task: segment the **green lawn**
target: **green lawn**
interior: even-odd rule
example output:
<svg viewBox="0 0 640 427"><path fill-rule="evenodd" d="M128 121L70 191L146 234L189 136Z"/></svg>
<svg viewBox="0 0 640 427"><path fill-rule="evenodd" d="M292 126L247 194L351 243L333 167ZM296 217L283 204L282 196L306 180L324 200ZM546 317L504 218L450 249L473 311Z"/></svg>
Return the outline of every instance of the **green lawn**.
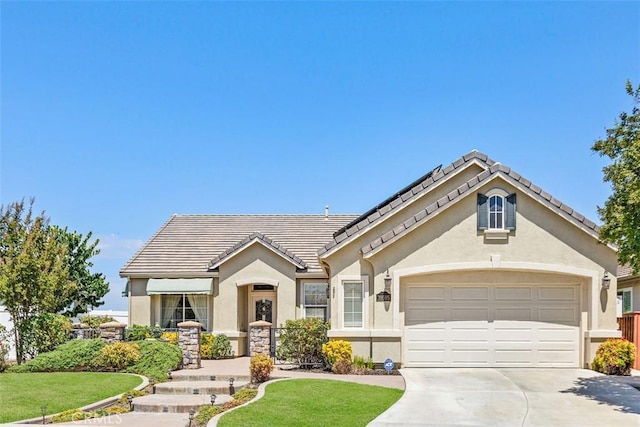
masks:
<svg viewBox="0 0 640 427"><path fill-rule="evenodd" d="M296 379L276 382L267 386L265 396L256 402L227 414L222 417L218 425L222 427L241 426L363 426L367 424L398 400L403 395L403 390L331 380Z"/></svg>
<svg viewBox="0 0 640 427"><path fill-rule="evenodd" d="M41 416L41 406L46 405L48 414L58 413L64 410L78 408L121 393L132 389L141 384L141 378L131 375L112 373L91 373L83 372L73 373L57 372L55 373L6 373L0 374L0 423L3 423Z"/></svg>

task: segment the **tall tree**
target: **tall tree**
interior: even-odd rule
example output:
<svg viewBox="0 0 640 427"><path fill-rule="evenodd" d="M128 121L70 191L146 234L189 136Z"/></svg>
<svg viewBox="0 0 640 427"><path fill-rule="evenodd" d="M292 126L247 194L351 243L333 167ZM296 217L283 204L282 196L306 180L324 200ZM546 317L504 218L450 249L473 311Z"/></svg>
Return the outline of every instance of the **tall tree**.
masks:
<svg viewBox="0 0 640 427"><path fill-rule="evenodd" d="M98 255L100 251L98 248L99 240L91 241L92 235L91 231L85 236L77 232L69 232L66 226L64 229L53 225L60 244L67 248L64 262L68 269L69 279L75 286L66 298L60 298L55 311L69 317L75 317L103 304L102 299L109 290L109 285L104 274L90 272L93 264L90 260L93 256Z"/></svg>
<svg viewBox="0 0 640 427"><path fill-rule="evenodd" d="M66 298L74 286L68 279L68 269L65 264L66 248L58 243L57 233L55 229L49 226L49 219L42 214L33 215L33 198L26 207L24 200L0 207L0 299L12 318L14 326L14 337L18 363L22 362L30 346L25 337L31 336L40 315L47 313L55 313L59 298Z"/></svg>
<svg viewBox="0 0 640 427"><path fill-rule="evenodd" d="M605 182L611 183L612 193L603 207L598 207L598 212L604 224L600 231L600 237L604 242L617 244L619 263L623 265L631 265L634 274L640 273L640 107L640 84L635 90L630 81L626 82L626 93L633 98L633 107L631 113L622 112L612 128L606 129L606 137L598 140L593 145L592 150L611 159L611 164L603 168Z"/></svg>

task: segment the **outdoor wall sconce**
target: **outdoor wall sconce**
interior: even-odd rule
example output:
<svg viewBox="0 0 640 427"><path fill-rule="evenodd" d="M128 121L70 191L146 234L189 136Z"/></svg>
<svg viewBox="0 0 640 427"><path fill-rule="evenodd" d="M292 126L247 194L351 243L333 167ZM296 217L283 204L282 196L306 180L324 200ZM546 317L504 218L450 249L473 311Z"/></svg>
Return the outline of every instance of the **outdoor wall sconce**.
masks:
<svg viewBox="0 0 640 427"><path fill-rule="evenodd" d="M388 268L387 271L384 277L384 290L376 294L376 301L378 302L382 302L389 303L391 300L391 293L390 293L392 278L389 273Z"/></svg>
<svg viewBox="0 0 640 427"><path fill-rule="evenodd" d="M133 396L130 394L128 394L127 397L127 403L128 401L130 411L133 411L133 405L132 400L133 402Z"/></svg>
<svg viewBox="0 0 640 427"><path fill-rule="evenodd" d="M217 396L216 394L211 394L210 399L211 401L211 405L214 406L215 404L215 403Z"/></svg>
<svg viewBox="0 0 640 427"><path fill-rule="evenodd" d="M156 392L155 378L151 377L153 378L150 378L150 384L152 388L152 394L155 394Z"/></svg>
<svg viewBox="0 0 640 427"><path fill-rule="evenodd" d="M392 278L389 273L388 268L387 270L384 279L385 290L389 290L391 286Z"/></svg>
<svg viewBox="0 0 640 427"><path fill-rule="evenodd" d="M48 406L44 405L39 409L41 409L42 419L42 424L45 424L45 417L47 409L47 407Z"/></svg>
<svg viewBox="0 0 640 427"><path fill-rule="evenodd" d="M607 271L605 271L602 280L602 288L606 290L608 290L609 289L611 280Z"/></svg>

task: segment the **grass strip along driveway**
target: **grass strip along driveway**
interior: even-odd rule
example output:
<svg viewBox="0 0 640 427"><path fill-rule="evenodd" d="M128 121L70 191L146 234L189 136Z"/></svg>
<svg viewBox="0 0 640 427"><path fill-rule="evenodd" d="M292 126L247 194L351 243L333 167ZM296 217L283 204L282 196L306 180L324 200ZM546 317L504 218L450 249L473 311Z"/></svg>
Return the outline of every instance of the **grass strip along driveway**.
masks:
<svg viewBox="0 0 640 427"><path fill-rule="evenodd" d="M58 372L56 373L6 373L0 374L0 423L4 423L41 416L41 406L47 405L46 414L53 414L66 410L81 407L130 390L141 384L142 379L136 376L116 373Z"/></svg>
<svg viewBox="0 0 640 427"><path fill-rule="evenodd" d="M218 424L222 427L241 426L364 426L387 409L401 397L403 390L332 380L306 379L295 379L293 380L279 381L268 385L263 398L245 407L238 409L223 416Z"/></svg>

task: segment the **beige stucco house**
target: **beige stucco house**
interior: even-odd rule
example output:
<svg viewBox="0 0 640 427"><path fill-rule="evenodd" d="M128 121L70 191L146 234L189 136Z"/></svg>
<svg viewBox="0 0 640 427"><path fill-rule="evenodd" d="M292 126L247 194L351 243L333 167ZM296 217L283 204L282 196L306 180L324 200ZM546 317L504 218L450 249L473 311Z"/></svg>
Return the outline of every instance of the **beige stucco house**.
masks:
<svg viewBox="0 0 640 427"><path fill-rule="evenodd" d="M589 364L599 343L610 337L620 337L616 322L616 251L598 240L598 226L516 172L475 150L445 167L438 167L362 215L173 215L123 268L120 274L128 279L130 323L171 326L184 319L196 319L210 332L228 334L237 354L246 354L248 323L264 316L276 326L291 318L320 317L331 321L330 337L352 341L355 353L381 362L389 357L404 366L582 367Z"/></svg>

